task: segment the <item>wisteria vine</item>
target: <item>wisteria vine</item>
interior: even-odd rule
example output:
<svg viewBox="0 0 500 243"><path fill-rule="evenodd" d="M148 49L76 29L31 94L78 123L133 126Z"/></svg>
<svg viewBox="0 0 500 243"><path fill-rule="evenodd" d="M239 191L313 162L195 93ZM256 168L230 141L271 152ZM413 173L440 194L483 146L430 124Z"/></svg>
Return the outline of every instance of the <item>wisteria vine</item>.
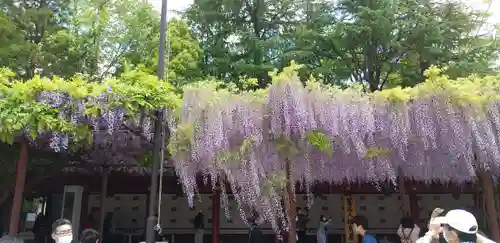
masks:
<svg viewBox="0 0 500 243"><path fill-rule="evenodd" d="M349 181L377 182L389 180L395 183L399 168L406 177L428 182L436 181L461 183L473 180L477 169L486 169L496 173L500 172L500 156L498 139L500 135L500 85L497 77L476 78L472 77L461 80L452 80L440 75L439 69L433 68L427 72L428 80L419 86L408 89L397 88L369 94L356 89L339 90L313 81L303 86L292 66L273 78L273 84L263 92L235 92L219 88L213 83L196 84L185 88L180 116L175 127L170 143L170 150L174 158L176 168L191 205L197 189L196 176L200 173L229 182L230 188L239 205L243 221L247 218L245 211L256 210L276 231L288 227L282 204L286 182L286 162L290 165L291 180L304 182L307 192L317 180L340 184Z"/></svg>
<svg viewBox="0 0 500 243"><path fill-rule="evenodd" d="M124 73L117 79L108 79L99 83L86 81L80 76L69 79L35 77L29 80L17 80L12 72L0 68L0 141L12 143L16 138L23 137L31 141L32 145L40 149L50 149L57 152L75 149L86 151L83 159L88 162L124 164L140 152L145 152L141 140L145 137L149 144L152 136L151 119L154 110L159 109L165 106L174 110L178 104L178 96L171 85L139 70L131 70ZM137 136L134 131L140 132L143 136Z"/></svg>

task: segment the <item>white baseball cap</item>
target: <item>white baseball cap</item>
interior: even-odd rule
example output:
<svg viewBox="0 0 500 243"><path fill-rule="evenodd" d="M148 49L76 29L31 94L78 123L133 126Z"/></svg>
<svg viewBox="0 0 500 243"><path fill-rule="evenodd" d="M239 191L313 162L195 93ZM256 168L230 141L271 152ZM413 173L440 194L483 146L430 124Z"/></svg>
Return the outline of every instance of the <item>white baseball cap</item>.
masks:
<svg viewBox="0 0 500 243"><path fill-rule="evenodd" d="M436 217L433 223L438 224L446 224L455 229L461 232L468 234L476 234L478 231L478 224L476 219L473 214L467 211L460 209L454 209L456 210L451 210L443 217Z"/></svg>

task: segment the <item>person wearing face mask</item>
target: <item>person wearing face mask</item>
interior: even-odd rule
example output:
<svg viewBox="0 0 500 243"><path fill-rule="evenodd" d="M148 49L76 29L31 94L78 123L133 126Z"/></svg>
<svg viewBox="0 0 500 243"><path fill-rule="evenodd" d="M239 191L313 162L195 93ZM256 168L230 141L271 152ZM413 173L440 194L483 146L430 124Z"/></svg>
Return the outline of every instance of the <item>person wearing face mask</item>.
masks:
<svg viewBox="0 0 500 243"><path fill-rule="evenodd" d="M495 243L491 240L478 233L478 224L476 218L471 213L461 209L454 209L456 210L451 210L443 217L439 217L433 218L429 224L429 231L415 243L427 243L439 241L443 241L450 243Z"/></svg>
<svg viewBox="0 0 500 243"><path fill-rule="evenodd" d="M327 243L327 238L329 230L330 222L331 224L331 219L327 219L326 216L321 215L320 218L320 220L318 228L316 232L317 240L318 243Z"/></svg>
<svg viewBox="0 0 500 243"><path fill-rule="evenodd" d="M72 225L70 221L66 219L57 219L52 225L52 231L51 236L55 243L71 243L73 240L73 236Z"/></svg>

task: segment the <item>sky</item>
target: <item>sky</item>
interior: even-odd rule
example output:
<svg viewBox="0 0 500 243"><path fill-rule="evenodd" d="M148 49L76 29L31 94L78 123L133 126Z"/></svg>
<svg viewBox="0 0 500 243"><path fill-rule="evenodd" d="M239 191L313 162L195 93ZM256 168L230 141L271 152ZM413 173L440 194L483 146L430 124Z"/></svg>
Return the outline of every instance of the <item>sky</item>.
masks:
<svg viewBox="0 0 500 243"><path fill-rule="evenodd" d="M190 6L193 2L195 0L168 0L167 7L168 11L167 15L169 19L175 16L175 12L184 10ZM148 0L154 7L156 9L159 11L161 10L161 0Z"/></svg>

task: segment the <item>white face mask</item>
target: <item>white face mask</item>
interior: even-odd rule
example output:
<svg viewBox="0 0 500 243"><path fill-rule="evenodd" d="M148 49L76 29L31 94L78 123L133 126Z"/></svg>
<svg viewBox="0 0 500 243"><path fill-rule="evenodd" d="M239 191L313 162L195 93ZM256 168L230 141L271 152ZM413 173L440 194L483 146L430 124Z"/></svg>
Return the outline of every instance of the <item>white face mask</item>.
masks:
<svg viewBox="0 0 500 243"><path fill-rule="evenodd" d="M443 231L443 237L447 243L448 241L449 243L449 240L447 236L448 231L447 233L447 231Z"/></svg>
<svg viewBox="0 0 500 243"><path fill-rule="evenodd" d="M58 237L57 242L58 243L71 243L72 239L73 241L73 236L71 235L66 235L68 236L64 236Z"/></svg>
<svg viewBox="0 0 500 243"><path fill-rule="evenodd" d="M357 225L356 224L353 224L351 225L353 232L354 233L356 234L357 232Z"/></svg>
<svg viewBox="0 0 500 243"><path fill-rule="evenodd" d="M442 228L443 235L443 239L444 238L446 242L450 242L450 240L453 240L449 238L451 237L456 238L452 236L454 236L454 233L453 232L446 229L447 228Z"/></svg>

